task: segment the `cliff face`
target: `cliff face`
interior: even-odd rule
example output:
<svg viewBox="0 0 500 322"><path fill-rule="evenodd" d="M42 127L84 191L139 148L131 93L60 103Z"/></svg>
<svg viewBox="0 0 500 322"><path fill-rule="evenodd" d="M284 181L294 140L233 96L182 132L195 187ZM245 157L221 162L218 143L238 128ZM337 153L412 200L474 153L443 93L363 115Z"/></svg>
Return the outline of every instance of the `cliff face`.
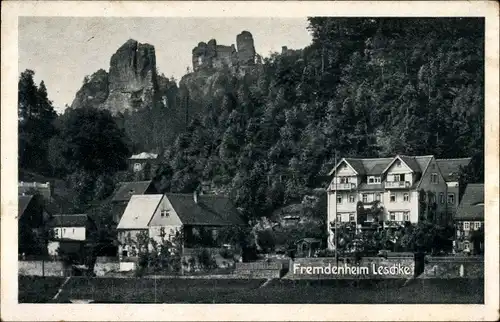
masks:
<svg viewBox="0 0 500 322"><path fill-rule="evenodd" d="M76 108L90 105L95 107L108 109L114 114L128 110L137 110L148 106L152 106L156 101L163 101L162 96L170 85L168 81L162 80L161 85L165 86L165 89L158 86L156 71L156 63L155 50L153 46L148 44L141 44L134 40L129 40L121 46L111 58L110 63L109 74L102 69L90 77L90 78L77 93L71 107Z"/></svg>

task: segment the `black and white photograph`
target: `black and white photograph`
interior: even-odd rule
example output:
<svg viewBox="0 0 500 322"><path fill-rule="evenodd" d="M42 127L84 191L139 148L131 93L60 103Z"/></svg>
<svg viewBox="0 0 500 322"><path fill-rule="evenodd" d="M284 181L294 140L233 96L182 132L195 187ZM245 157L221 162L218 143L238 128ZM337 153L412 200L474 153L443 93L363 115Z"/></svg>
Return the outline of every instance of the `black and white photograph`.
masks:
<svg viewBox="0 0 500 322"><path fill-rule="evenodd" d="M483 305L498 296L498 284L489 298L486 294L491 285L484 258L496 259L492 270L498 283L498 253L498 236L498 196L486 191L498 190L498 124L498 105L487 115L488 67L498 76L498 57L487 58L487 41L499 42L489 37L485 14L432 16L386 15L338 16L316 11L297 15L239 16L228 11L224 15L186 16L75 15L65 14L20 15L17 19L17 58L9 60L13 103L17 103L17 119L4 119L4 111L15 107L2 105L2 163L6 152L16 165L12 169L2 166L2 191L9 189L11 214L4 207L8 199L2 198L2 235L17 232L16 242L8 241L15 273L18 304L89 304L77 307L84 311L106 304L471 304ZM454 312L442 313L442 319L456 319ZM499 9L490 2L478 2L478 6ZM5 228L6 215L15 223ZM322 319L339 319L331 312ZM3 149L7 139L13 147Z"/></svg>

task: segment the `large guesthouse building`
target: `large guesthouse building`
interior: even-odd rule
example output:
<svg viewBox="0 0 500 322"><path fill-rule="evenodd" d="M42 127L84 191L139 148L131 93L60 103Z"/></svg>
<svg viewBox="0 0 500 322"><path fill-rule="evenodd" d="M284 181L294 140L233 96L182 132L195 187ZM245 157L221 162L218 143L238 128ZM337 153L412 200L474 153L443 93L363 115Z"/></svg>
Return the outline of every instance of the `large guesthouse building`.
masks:
<svg viewBox="0 0 500 322"><path fill-rule="evenodd" d="M459 188L458 179L459 173L470 164L470 158L436 160L433 155L419 156L410 156L398 155L391 158L342 158L329 173L333 178L327 190L328 195L327 228L329 233L328 244L328 249L334 249L334 232L332 228L335 224L352 222L359 226L376 220L369 213L362 224L358 219L358 205L362 205L364 209L369 209L375 206L379 209L379 216L378 220L382 227L403 225L405 222L416 223L424 216L429 216L429 209L432 209L433 220L441 220L445 217L452 219L459 201Z"/></svg>

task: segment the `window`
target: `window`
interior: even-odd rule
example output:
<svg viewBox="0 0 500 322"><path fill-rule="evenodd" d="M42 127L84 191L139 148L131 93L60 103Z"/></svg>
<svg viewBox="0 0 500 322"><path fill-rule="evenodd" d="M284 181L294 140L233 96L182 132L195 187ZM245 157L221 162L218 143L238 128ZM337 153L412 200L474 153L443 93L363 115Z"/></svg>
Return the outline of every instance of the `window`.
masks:
<svg viewBox="0 0 500 322"><path fill-rule="evenodd" d="M342 203L342 196L341 195L337 195L337 203L340 204Z"/></svg>
<svg viewBox="0 0 500 322"><path fill-rule="evenodd" d="M470 228L470 223L468 222L464 222L464 228L465 230L469 230Z"/></svg>
<svg viewBox="0 0 500 322"><path fill-rule="evenodd" d="M434 204L435 202L435 196L433 194L429 194L429 202L430 204Z"/></svg>
<svg viewBox="0 0 500 322"><path fill-rule="evenodd" d="M475 228L476 230L480 228L481 226L481 222L475 222L474 226L474 230Z"/></svg>
<svg viewBox="0 0 500 322"><path fill-rule="evenodd" d="M375 182L377 183L381 183L381 177L375 177Z"/></svg>
<svg viewBox="0 0 500 322"><path fill-rule="evenodd" d="M168 211L166 210L161 210L161 216L163 217L167 217L168 215Z"/></svg>
<svg viewBox="0 0 500 322"><path fill-rule="evenodd" d="M368 182L369 184L373 184L380 183L381 182L381 178L377 176L369 176L368 178Z"/></svg>
<svg viewBox="0 0 500 322"><path fill-rule="evenodd" d="M390 219L391 221L395 221L395 214L396 213L392 212L390 214Z"/></svg>
<svg viewBox="0 0 500 322"><path fill-rule="evenodd" d="M454 193L450 193L449 195L448 193L448 204L454 204L455 202L455 197Z"/></svg>
<svg viewBox="0 0 500 322"><path fill-rule="evenodd" d="M401 167L401 161L400 160L396 160L395 164L397 168L398 167Z"/></svg>
<svg viewBox="0 0 500 322"><path fill-rule="evenodd" d="M128 257L128 251L127 250L123 250L122 252L122 256L124 257Z"/></svg>
<svg viewBox="0 0 500 322"><path fill-rule="evenodd" d="M404 193L403 198L403 199L405 202L409 202L409 194L408 193Z"/></svg>
<svg viewBox="0 0 500 322"><path fill-rule="evenodd" d="M380 193L376 193L375 195L375 199L376 201L380 201L381 199L381 194Z"/></svg>
<svg viewBox="0 0 500 322"><path fill-rule="evenodd" d="M354 195L350 195L349 197L349 201L350 203L354 203L355 201L355 196Z"/></svg>
<svg viewBox="0 0 500 322"><path fill-rule="evenodd" d="M368 200L368 195L366 194L362 194L362 199L363 203L366 203Z"/></svg>
<svg viewBox="0 0 500 322"><path fill-rule="evenodd" d="M59 238L59 229L54 229L54 236L57 238Z"/></svg>
<svg viewBox="0 0 500 322"><path fill-rule="evenodd" d="M354 214L350 214L349 216L349 220L350 222L354 222L355 220L355 215Z"/></svg>
<svg viewBox="0 0 500 322"><path fill-rule="evenodd" d="M336 219L337 222L341 222L341 214L337 214Z"/></svg>
<svg viewBox="0 0 500 322"><path fill-rule="evenodd" d="M135 163L134 166L134 171L136 171L136 172L141 170L142 168L142 167L141 163Z"/></svg>
<svg viewBox="0 0 500 322"><path fill-rule="evenodd" d="M348 177L339 177L341 185L342 184L348 183Z"/></svg>
<svg viewBox="0 0 500 322"><path fill-rule="evenodd" d="M403 174L395 174L397 175L393 175L393 181L396 182L404 182L405 180L405 175Z"/></svg>
<svg viewBox="0 0 500 322"><path fill-rule="evenodd" d="M409 212L404 212L404 221L410 221L410 216Z"/></svg>
<svg viewBox="0 0 500 322"><path fill-rule="evenodd" d="M396 195L393 193L391 193L390 198L390 202L396 202Z"/></svg>
<svg viewBox="0 0 500 322"><path fill-rule="evenodd" d="M432 173L431 176L431 183L436 184L438 183L438 174L436 173Z"/></svg>
<svg viewBox="0 0 500 322"><path fill-rule="evenodd" d="M440 203L443 204L445 203L444 193L441 192L440 195Z"/></svg>

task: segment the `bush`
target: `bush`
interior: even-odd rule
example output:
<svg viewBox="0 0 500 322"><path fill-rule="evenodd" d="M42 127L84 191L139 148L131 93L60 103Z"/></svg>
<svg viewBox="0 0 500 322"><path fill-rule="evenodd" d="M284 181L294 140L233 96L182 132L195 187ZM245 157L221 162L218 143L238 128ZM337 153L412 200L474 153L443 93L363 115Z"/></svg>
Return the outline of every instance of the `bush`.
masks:
<svg viewBox="0 0 500 322"><path fill-rule="evenodd" d="M213 257L207 249L203 249L196 255L199 264L202 268L207 269L214 268L216 267L216 263L214 258Z"/></svg>
<svg viewBox="0 0 500 322"><path fill-rule="evenodd" d="M232 259L234 256L234 252L231 250L224 248L220 250L219 254L225 259Z"/></svg>

